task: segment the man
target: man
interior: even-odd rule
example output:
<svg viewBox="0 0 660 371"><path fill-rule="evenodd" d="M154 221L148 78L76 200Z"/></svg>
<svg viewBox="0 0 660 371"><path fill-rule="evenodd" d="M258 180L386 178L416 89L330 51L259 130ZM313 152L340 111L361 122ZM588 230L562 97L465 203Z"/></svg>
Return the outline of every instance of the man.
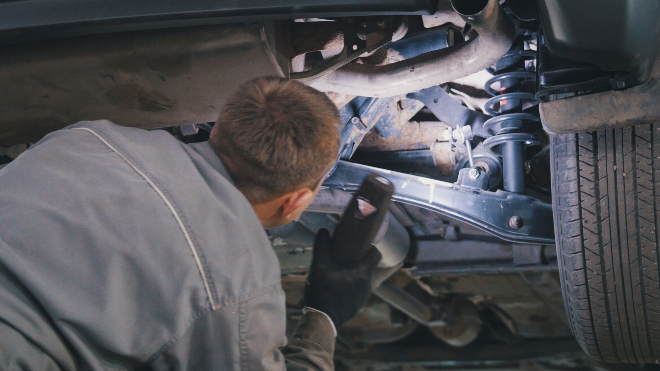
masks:
<svg viewBox="0 0 660 371"><path fill-rule="evenodd" d="M339 149L338 113L325 95L298 83L276 78L258 78L243 85L228 99L207 143L184 145L165 132L120 127L107 121L82 122L50 134L0 171L0 368L14 370L279 370L332 369L335 329L353 316L369 294L371 272L381 256L374 248L363 260L348 268L337 267L330 256L327 231L317 235L312 266L303 298L306 309L292 341L285 346L285 309L278 262L262 227L280 226L295 219L313 200Z"/></svg>

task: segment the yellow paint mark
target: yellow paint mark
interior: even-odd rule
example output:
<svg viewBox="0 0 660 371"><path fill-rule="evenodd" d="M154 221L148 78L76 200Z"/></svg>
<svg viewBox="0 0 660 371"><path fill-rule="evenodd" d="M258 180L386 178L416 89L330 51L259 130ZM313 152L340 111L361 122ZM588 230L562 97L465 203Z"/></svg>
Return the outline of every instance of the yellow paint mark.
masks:
<svg viewBox="0 0 660 371"><path fill-rule="evenodd" d="M435 187L435 181L431 180L432 179L422 178L421 177L417 179L423 184L428 185L429 185L429 203L432 204L433 202L434 193Z"/></svg>

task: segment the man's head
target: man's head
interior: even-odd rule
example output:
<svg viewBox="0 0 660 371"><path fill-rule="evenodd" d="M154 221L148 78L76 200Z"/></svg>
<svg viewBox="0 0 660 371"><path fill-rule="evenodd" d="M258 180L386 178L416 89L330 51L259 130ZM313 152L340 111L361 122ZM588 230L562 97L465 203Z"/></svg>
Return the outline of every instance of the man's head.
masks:
<svg viewBox="0 0 660 371"><path fill-rule="evenodd" d="M253 206L264 226L271 227L287 223L299 215L313 200L324 177L336 159L340 144L339 116L336 108L326 95L300 83L276 77L260 77L247 82L234 91L226 101L212 132L209 142L227 168L237 187Z"/></svg>

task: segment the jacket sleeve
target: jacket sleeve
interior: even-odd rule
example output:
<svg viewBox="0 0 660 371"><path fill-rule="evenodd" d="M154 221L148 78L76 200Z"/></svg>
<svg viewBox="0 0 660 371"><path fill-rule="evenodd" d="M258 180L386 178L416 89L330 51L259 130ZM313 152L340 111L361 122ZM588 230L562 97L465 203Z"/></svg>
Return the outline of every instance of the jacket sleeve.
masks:
<svg viewBox="0 0 660 371"><path fill-rule="evenodd" d="M303 316L290 343L286 345L285 329L286 325L284 298L284 292L279 288L263 293L253 294L215 311L208 311L198 315L184 333L169 342L151 358L150 365L153 370L261 370L265 371L304 370L333 370L334 334L331 325L322 314L308 313Z"/></svg>
<svg viewBox="0 0 660 371"><path fill-rule="evenodd" d="M56 360L37 344L24 336L18 331L0 319L0 370L44 371L63 371ZM59 356L65 359L68 355L64 353ZM72 361L69 365L73 365Z"/></svg>
<svg viewBox="0 0 660 371"><path fill-rule="evenodd" d="M281 350L286 361L287 370L334 370L333 356L334 352L335 340L334 329L330 323L328 318L322 314L315 312L308 312L303 315L298 324L294 333L292 340Z"/></svg>

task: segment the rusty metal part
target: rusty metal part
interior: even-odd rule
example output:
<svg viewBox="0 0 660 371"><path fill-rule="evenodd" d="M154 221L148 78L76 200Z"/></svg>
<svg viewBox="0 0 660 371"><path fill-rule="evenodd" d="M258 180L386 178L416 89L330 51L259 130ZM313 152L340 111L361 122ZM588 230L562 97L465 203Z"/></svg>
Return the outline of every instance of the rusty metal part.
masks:
<svg viewBox="0 0 660 371"><path fill-rule="evenodd" d="M475 304L465 298L459 297L454 297L449 302L442 303L438 305L438 310L444 312L444 318L440 323L429 326L430 331L441 340L454 347L462 347L467 345L477 339L482 327L482 323L479 312Z"/></svg>
<svg viewBox="0 0 660 371"><path fill-rule="evenodd" d="M399 286L407 282L404 272L392 276L389 280L373 290L374 294L421 325L428 327L433 334L441 340L454 347L462 347L474 341L479 334L482 325L478 309L471 301L461 297L431 297L417 281L408 282L405 289ZM420 295L426 299L419 299Z"/></svg>
<svg viewBox="0 0 660 371"><path fill-rule="evenodd" d="M81 120L108 119L122 125L144 128L153 128L210 122L216 120L223 102L232 90L248 79L261 75L283 75L267 45L263 28L249 25L223 25L121 33L60 39L3 46L3 52L0 58L0 112L0 144L5 145L37 141L45 134Z"/></svg>
<svg viewBox="0 0 660 371"><path fill-rule="evenodd" d="M340 53L331 58L322 61L321 63L306 71L290 73L289 77L303 83L307 83L323 77L363 55L367 56L381 47L391 40L393 31L393 17L386 17L380 20L369 19L365 22L358 24L354 18L349 18L341 22L343 33L343 47Z"/></svg>
<svg viewBox="0 0 660 371"><path fill-rule="evenodd" d="M375 66L351 63L307 84L323 91L332 91L371 97L387 97L409 93L457 79L482 70L501 58L510 48L515 38L515 28L513 23L500 6L498 0L488 0L482 9L475 9L468 0L454 0L452 4L466 21L476 30L479 36L453 47L427 53L399 62L382 66Z"/></svg>
<svg viewBox="0 0 660 371"><path fill-rule="evenodd" d="M456 11L452 8L451 1L447 0L442 0L438 2L437 9L435 13L431 15L422 15L423 24L425 28L431 28L440 26L449 23L451 23L458 27L462 28L465 27L466 23L464 19L460 17Z"/></svg>
<svg viewBox="0 0 660 371"><path fill-rule="evenodd" d="M380 133L389 130L393 122L406 122L423 108L423 103L415 100L398 97L393 97L384 99L366 98L361 97L341 110L340 114L342 121L346 123L341 133L342 137L340 148L340 159L349 159L355 152L366 134L368 134L375 126Z"/></svg>
<svg viewBox="0 0 660 371"><path fill-rule="evenodd" d="M385 344L395 342L405 338L414 332L419 326L419 324L397 311L391 306L384 302L376 296L371 296L366 305L357 312L356 316L341 327L340 336L348 338L354 343L377 344Z"/></svg>
<svg viewBox="0 0 660 371"><path fill-rule="evenodd" d="M433 312L430 307L410 293L395 285L390 283L384 283L373 290L373 293L384 301L396 308L417 322L428 327L433 318Z"/></svg>
<svg viewBox="0 0 660 371"><path fill-rule="evenodd" d="M391 42L387 44L387 47L383 47L378 49L373 52L365 54L355 61L356 63L360 63L372 65L381 65L394 63L406 59L397 52L397 51L390 48L392 43L402 39L408 33L408 16L403 16L397 29L393 33Z"/></svg>
<svg viewBox="0 0 660 371"><path fill-rule="evenodd" d="M443 136L443 132L447 130L448 126L441 122L435 121L418 122L410 121L395 121L393 124L393 131L396 131L395 135L384 136L378 129L372 131L367 134L361 143L360 150L368 151L372 152L377 151L390 151L409 150L423 148L432 148L438 142L448 142Z"/></svg>
<svg viewBox="0 0 660 371"><path fill-rule="evenodd" d="M340 52L344 47L344 37L342 24L338 22L294 22L290 24L291 49L293 54L289 57L293 58L298 55L313 51L319 51L323 50Z"/></svg>
<svg viewBox="0 0 660 371"><path fill-rule="evenodd" d="M455 347L461 347L467 345L476 339L481 329L482 324L477 307L467 299L456 297L449 300L439 299L431 307L412 294L393 284L386 282L375 289L373 293L384 301L405 314L418 323L429 328L436 337L448 344ZM441 318L436 320L436 313L440 313Z"/></svg>
<svg viewBox="0 0 660 371"><path fill-rule="evenodd" d="M290 48L286 53L291 60L296 64L303 65L300 61L305 59L304 54L315 51L321 51L326 58L329 55L334 56L344 51L344 36L345 28L341 22L327 21L319 22L294 22L284 26L290 36ZM390 52L394 52L384 48L377 48L376 50L362 54L358 60L359 63L375 64L379 64L386 60L391 62L403 60L403 58L390 57ZM408 30L408 16L403 16L397 21L398 26L392 35L392 41L397 41L404 37ZM364 40L371 37L370 43L375 43L381 41L383 33L372 33L370 34L359 34L358 37ZM302 71L302 69L294 71L297 72Z"/></svg>
<svg viewBox="0 0 660 371"><path fill-rule="evenodd" d="M415 33L406 39L395 42L391 42L387 44L386 48L382 48L368 58L361 58L356 62L360 63L374 65L384 65L394 63L426 53L453 46L458 42L462 42L463 38L461 30L452 25L441 27L431 30L427 30Z"/></svg>
<svg viewBox="0 0 660 371"><path fill-rule="evenodd" d="M374 53L367 56L358 58L356 62L357 63L372 65L381 65L386 64L391 51L389 48L378 48ZM400 60L404 60L401 57Z"/></svg>
<svg viewBox="0 0 660 371"><path fill-rule="evenodd" d="M433 151L435 158L435 162L439 172L440 176L451 176L453 173L451 144L444 139L442 133L446 131L448 126L440 122L415 122L396 120L388 133L393 135L383 136L384 133L377 128L369 132L362 141L359 149L368 152L412 150L422 148L429 148Z"/></svg>
<svg viewBox="0 0 660 371"><path fill-rule="evenodd" d="M454 171L454 167L456 160L456 154L452 151L452 147L451 143L447 142L436 142L431 149L435 155L436 165L438 169L440 177L449 177L453 175Z"/></svg>
<svg viewBox="0 0 660 371"><path fill-rule="evenodd" d="M399 62L404 60L405 59L398 51L390 49L388 49L387 48L385 57L381 64L391 64Z"/></svg>
<svg viewBox="0 0 660 371"><path fill-rule="evenodd" d="M622 91L614 91L574 97L547 102L540 105L540 112L543 125L547 132L557 135L600 130L634 125L651 123L660 121L660 58L655 63L650 77L644 84Z"/></svg>

